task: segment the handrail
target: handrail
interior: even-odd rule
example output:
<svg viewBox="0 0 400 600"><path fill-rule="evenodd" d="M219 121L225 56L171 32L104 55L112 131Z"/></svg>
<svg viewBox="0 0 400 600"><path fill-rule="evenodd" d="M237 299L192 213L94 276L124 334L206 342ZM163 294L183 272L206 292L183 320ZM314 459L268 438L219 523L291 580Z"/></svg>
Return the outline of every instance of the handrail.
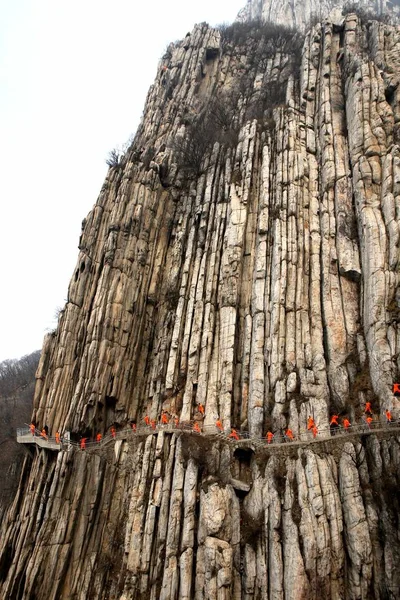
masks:
<svg viewBox="0 0 400 600"><path fill-rule="evenodd" d="M193 430L193 421L176 425L173 423L161 424L154 426L137 426L135 432L131 427L116 431L114 436L110 431L99 442L94 440L86 440L84 449L102 448L113 441L124 440L129 436L139 436L155 434L160 432L169 433L189 433L196 436L205 437L216 437L235 444L243 442L265 447L278 447L290 445L301 446L345 437L351 435L365 435L388 431L396 431L400 429L400 419L389 422L375 421L369 425L366 423L351 425L346 429L342 426L319 429L315 438L311 431L303 431L291 441L281 432L275 433L272 441L268 443L265 437L257 438L250 437L249 431L237 431L239 440L232 438L229 433L220 431L214 426L205 426L200 433ZM30 428L17 428L17 438L32 436L32 443L36 443L36 439L40 439L40 446L59 446L60 450L64 446L81 448L80 442L61 436L61 444L57 443L55 437L48 436L47 441L37 429L33 435ZM26 438L23 443L30 443Z"/></svg>
<svg viewBox="0 0 400 600"><path fill-rule="evenodd" d="M55 437L51 436L48 436L44 437L39 430L35 429L35 433L34 436L33 436L29 427L24 427L26 428L17 428L17 437L31 436L32 437L40 438L43 442L47 442L50 444L58 444Z"/></svg>

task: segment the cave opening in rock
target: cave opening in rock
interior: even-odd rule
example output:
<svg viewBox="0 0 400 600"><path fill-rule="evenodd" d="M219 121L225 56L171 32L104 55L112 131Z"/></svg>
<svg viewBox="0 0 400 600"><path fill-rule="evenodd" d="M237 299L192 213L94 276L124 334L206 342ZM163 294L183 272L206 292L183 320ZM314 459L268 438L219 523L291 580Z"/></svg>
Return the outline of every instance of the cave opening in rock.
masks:
<svg viewBox="0 0 400 600"><path fill-rule="evenodd" d="M234 458L239 460L240 462L241 463L246 464L250 466L251 461L255 453L254 452L251 448L236 448L234 452Z"/></svg>
<svg viewBox="0 0 400 600"><path fill-rule="evenodd" d="M214 59L218 56L219 50L218 48L208 48L206 51L206 61L209 61Z"/></svg>
<svg viewBox="0 0 400 600"><path fill-rule="evenodd" d="M245 490L237 489L239 488L234 487L234 490L235 494L240 501L241 501L248 495L249 491Z"/></svg>
<svg viewBox="0 0 400 600"><path fill-rule="evenodd" d="M6 575L9 568L10 568L13 558L14 553L13 550L12 546L9 542L6 546L5 550L3 552L0 562L0 582L4 581Z"/></svg>
<svg viewBox="0 0 400 600"><path fill-rule="evenodd" d="M394 101L395 97L395 88L392 86L388 86L384 91L385 97L388 104L392 105Z"/></svg>
<svg viewBox="0 0 400 600"><path fill-rule="evenodd" d="M117 402L117 398L113 396L107 396L106 394L105 399L105 403L107 407L115 407L115 406Z"/></svg>
<svg viewBox="0 0 400 600"><path fill-rule="evenodd" d="M254 451L250 448L236 448L233 454L232 469L232 474L233 478L251 486L253 480L251 466L252 459L254 455ZM242 495L248 493L240 490L236 490Z"/></svg>

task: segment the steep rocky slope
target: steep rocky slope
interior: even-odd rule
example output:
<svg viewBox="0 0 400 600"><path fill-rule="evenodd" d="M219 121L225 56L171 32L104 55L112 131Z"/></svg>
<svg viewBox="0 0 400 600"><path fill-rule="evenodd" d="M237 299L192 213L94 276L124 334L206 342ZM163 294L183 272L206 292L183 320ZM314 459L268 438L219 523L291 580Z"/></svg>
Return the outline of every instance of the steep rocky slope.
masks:
<svg viewBox="0 0 400 600"><path fill-rule="evenodd" d="M0 490L0 523L4 512L11 502L18 487L19 478L26 450L16 442L16 428L28 422L31 416L35 384L35 373L41 352L37 351L18 360L7 360L0 363L0 477L2 484Z"/></svg>
<svg viewBox="0 0 400 600"><path fill-rule="evenodd" d="M0 523L5 511L10 504L18 488L19 476L26 453L24 449L16 442L16 429L22 424L26 423L31 416L34 387L33 382L25 391L23 396L8 398L0 398L0 425L1 429L0 444L0 475L2 483L0 490Z"/></svg>
<svg viewBox="0 0 400 600"><path fill-rule="evenodd" d="M110 169L96 205L83 224L79 258L57 331L46 339L37 376L34 419L77 437L141 422L146 414L157 421L162 409L212 428L219 416L227 433L233 426L256 437L290 426L297 438L311 413L323 429L334 411L358 422L369 399L378 418L389 408L397 418L400 406L390 391L399 371L398 305L400 188L399 27L349 15L341 22L319 24L305 38L272 25L237 25L219 32L203 24L166 52L148 96L143 119L131 150ZM50 452L43 449L25 463L19 490L2 529L0 540L0 597L12 599L240 599L397 599L400 586L399 496L400 435L389 433L324 439L312 446L259 449L250 443L240 448L219 438L165 433L131 436L101 450Z"/></svg>
<svg viewBox="0 0 400 600"><path fill-rule="evenodd" d="M303 30L315 19L321 20L327 17L333 9L338 9L340 14L343 5L348 12L353 6L364 11L368 11L375 15L397 16L400 12L400 0L294 0L288 1L266 0L248 0L246 5L238 15L239 20L246 21L253 19L261 19L297 28Z"/></svg>

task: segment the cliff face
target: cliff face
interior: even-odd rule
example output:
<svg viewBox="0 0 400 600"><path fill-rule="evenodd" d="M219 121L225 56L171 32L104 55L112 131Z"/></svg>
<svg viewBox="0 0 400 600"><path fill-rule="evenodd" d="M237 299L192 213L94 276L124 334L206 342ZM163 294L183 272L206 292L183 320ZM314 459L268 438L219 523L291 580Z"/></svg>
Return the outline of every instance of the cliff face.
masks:
<svg viewBox="0 0 400 600"><path fill-rule="evenodd" d="M163 409L185 421L196 420L210 431L219 416L227 433L232 426L255 437L290 426L297 438L306 430L307 415L313 415L320 429L328 428L330 414L339 413L358 423L369 400L377 419L387 408L398 418L400 406L390 389L399 372L398 297L400 190L399 114L400 31L386 23L360 21L353 13L340 24L317 26L305 39L273 26L236 25L220 32L201 25L164 55L134 144L125 157L110 170L95 207L83 224L79 258L56 333L46 339L37 375L34 420L51 428L87 436L149 417L158 420ZM0 538L0 597L15 599L185 599L208 600L249 599L398 598L400 440L397 429L376 435L322 436L317 443L276 449L250 443L241 447L217 437L164 433L128 436L100 449L54 453L42 450L26 462L15 501L5 520Z"/></svg>
<svg viewBox="0 0 400 600"><path fill-rule="evenodd" d="M386 14L388 15L399 14L400 4L398 0L358 0L354 1L334 0L294 0L290 1L266 0L248 0L246 6L239 14L239 19L245 21L253 19L261 19L304 30L309 25L310 21L317 19L321 20L327 17L332 10L336 8L340 11L342 6L357 6L364 10L369 11L374 14Z"/></svg>

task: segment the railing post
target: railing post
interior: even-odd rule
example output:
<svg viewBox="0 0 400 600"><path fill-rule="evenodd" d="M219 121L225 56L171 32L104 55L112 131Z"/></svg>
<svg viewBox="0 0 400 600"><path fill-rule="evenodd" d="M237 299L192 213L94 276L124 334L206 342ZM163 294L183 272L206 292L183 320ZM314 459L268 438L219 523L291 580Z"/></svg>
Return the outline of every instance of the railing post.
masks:
<svg viewBox="0 0 400 600"><path fill-rule="evenodd" d="M63 437L63 442L65 441L67 445L67 451L70 451L72 448L72 446L70 442L70 432L65 432L65 433Z"/></svg>

